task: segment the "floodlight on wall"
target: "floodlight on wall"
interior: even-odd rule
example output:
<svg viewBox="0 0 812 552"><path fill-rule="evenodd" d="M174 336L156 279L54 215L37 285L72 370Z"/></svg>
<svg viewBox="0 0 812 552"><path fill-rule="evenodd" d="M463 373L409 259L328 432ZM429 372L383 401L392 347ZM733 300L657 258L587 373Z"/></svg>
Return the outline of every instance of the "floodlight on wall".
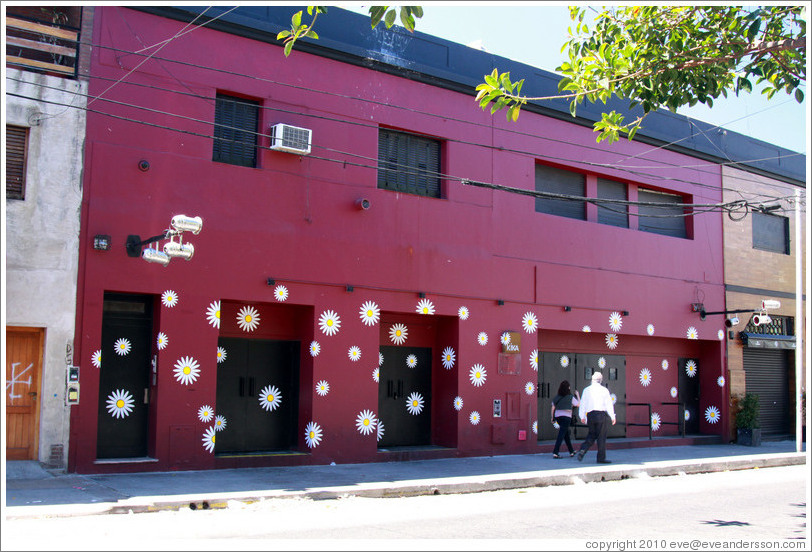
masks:
<svg viewBox="0 0 812 552"><path fill-rule="evenodd" d="M139 235L128 235L125 245L128 257L142 257L146 262L157 263L167 267L172 258L181 258L189 261L194 256L194 246L190 243L183 243L182 234L186 231L196 235L202 230L203 221L201 217L189 217L185 215L174 215L170 223L172 228L166 230L161 234L142 240ZM142 251L142 246L156 242L167 238L169 242L163 246L162 250L156 247L150 247ZM179 237L177 242L173 240L175 236Z"/></svg>

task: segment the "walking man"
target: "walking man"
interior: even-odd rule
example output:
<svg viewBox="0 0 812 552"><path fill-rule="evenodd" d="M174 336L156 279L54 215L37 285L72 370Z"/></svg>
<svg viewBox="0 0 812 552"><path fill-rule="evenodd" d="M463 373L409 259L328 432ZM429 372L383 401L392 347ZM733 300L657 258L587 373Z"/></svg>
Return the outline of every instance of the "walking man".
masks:
<svg viewBox="0 0 812 552"><path fill-rule="evenodd" d="M601 385L603 375L599 372L593 372L591 379L592 384L585 388L581 397L579 410L581 422L588 426L588 434L581 446L577 456L579 461L583 461L584 456L591 446L597 439L597 463L607 464L612 462L606 459L606 439L608 428L607 422L610 417L613 426L616 422L613 401L607 388Z"/></svg>

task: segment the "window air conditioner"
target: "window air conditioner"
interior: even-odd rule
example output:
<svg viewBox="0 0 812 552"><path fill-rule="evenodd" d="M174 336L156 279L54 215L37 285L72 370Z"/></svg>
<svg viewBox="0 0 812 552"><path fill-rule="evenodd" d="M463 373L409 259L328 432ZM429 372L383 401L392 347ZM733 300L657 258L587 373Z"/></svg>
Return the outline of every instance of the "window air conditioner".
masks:
<svg viewBox="0 0 812 552"><path fill-rule="evenodd" d="M286 124L281 123L271 126L271 142L270 149L303 155L309 154L311 150L311 140L312 130L293 126Z"/></svg>

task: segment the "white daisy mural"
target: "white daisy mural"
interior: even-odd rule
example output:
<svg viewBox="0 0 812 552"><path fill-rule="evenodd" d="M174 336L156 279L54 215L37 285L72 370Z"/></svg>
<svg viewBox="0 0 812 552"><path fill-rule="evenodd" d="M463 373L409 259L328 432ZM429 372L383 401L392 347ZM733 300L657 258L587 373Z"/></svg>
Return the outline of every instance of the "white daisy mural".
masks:
<svg viewBox="0 0 812 552"><path fill-rule="evenodd" d="M385 428L383 422L380 420L378 420L376 426L376 439L377 441L381 441L385 433Z"/></svg>
<svg viewBox="0 0 812 552"><path fill-rule="evenodd" d="M660 429L661 425L661 419L660 415L656 412L651 413L651 427L652 431L657 431Z"/></svg>
<svg viewBox="0 0 812 552"><path fill-rule="evenodd" d="M208 307L206 313L207 320L209 324L216 328L220 328L220 318L221 304L219 300L211 302Z"/></svg>
<svg viewBox="0 0 812 552"><path fill-rule="evenodd" d="M533 382L529 381L525 384L524 389L526 394L529 395L533 395L535 392L535 386Z"/></svg>
<svg viewBox="0 0 812 552"><path fill-rule="evenodd" d="M469 420L472 425L478 425L481 419L480 414L478 411L472 411L469 416Z"/></svg>
<svg viewBox="0 0 812 552"><path fill-rule="evenodd" d="M504 345L509 345L511 342L511 337L509 333L508 332L504 332L501 336L500 338L500 342Z"/></svg>
<svg viewBox="0 0 812 552"><path fill-rule="evenodd" d="M486 371L483 365L477 363L472 366L469 372L469 378L471 382L474 386L480 387L485 383L487 375Z"/></svg>
<svg viewBox="0 0 812 552"><path fill-rule="evenodd" d="M420 393L414 392L407 397L406 402L407 410L409 414L416 415L420 414L422 412L424 405L424 399Z"/></svg>
<svg viewBox="0 0 812 552"><path fill-rule="evenodd" d="M690 411L686 410L684 412L684 419L685 421L689 421L691 418L691 416Z"/></svg>
<svg viewBox="0 0 812 552"><path fill-rule="evenodd" d="M190 385L195 383L200 374L200 365L192 356L184 356L175 363L174 368L174 376L182 385Z"/></svg>
<svg viewBox="0 0 812 552"><path fill-rule="evenodd" d="M662 370L667 371L669 367L669 363L667 359L663 359L661 363L661 366Z"/></svg>
<svg viewBox="0 0 812 552"><path fill-rule="evenodd" d="M463 405L463 400L460 396L456 396L453 401L453 406L455 410L459 411L462 409Z"/></svg>
<svg viewBox="0 0 812 552"><path fill-rule="evenodd" d="M124 418L132 412L134 405L134 401L132 395L127 391L123 389L117 389L108 396L106 403L106 409L114 418Z"/></svg>
<svg viewBox="0 0 812 552"><path fill-rule="evenodd" d="M620 312L611 312L609 319L609 324L610 328L613 332L617 332L621 330L622 324L622 318Z"/></svg>
<svg viewBox="0 0 812 552"><path fill-rule="evenodd" d="M320 344L316 341L315 340L311 342L310 347L310 353L312 357L315 357L319 355L321 348Z"/></svg>
<svg viewBox="0 0 812 552"><path fill-rule="evenodd" d="M380 369L381 368L377 367L373 370L372 375L373 380L376 384L380 382Z"/></svg>
<svg viewBox="0 0 812 552"><path fill-rule="evenodd" d="M724 376L719 376L717 379L717 385L720 387L724 387L725 383L725 379Z"/></svg>
<svg viewBox="0 0 812 552"><path fill-rule="evenodd" d="M615 334L610 333L605 335L605 340L606 344L609 349L616 349L619 343L619 337Z"/></svg>
<svg viewBox="0 0 812 552"><path fill-rule="evenodd" d="M330 336L335 335L339 331L341 324L340 318L338 314L331 310L326 310L319 316L319 328L325 335Z"/></svg>
<svg viewBox="0 0 812 552"><path fill-rule="evenodd" d="M724 340L725 336L725 334L724 330L720 329L719 329L717 333L717 337L720 341Z"/></svg>
<svg viewBox="0 0 812 552"><path fill-rule="evenodd" d="M101 350L96 350L91 356L91 361L92 365L98 368L100 368L101 364Z"/></svg>
<svg viewBox="0 0 812 552"><path fill-rule="evenodd" d="M357 346L351 346L349 350L348 351L348 356L351 361L355 362L361 359L361 349Z"/></svg>
<svg viewBox="0 0 812 552"><path fill-rule="evenodd" d="M477 338L477 342L482 346L483 346L487 345L488 341L488 337L487 333L483 331L478 334Z"/></svg>
<svg viewBox="0 0 812 552"><path fill-rule="evenodd" d="M281 405L282 395L279 389L272 385L267 385L260 391L258 399L261 407L268 412L272 412Z"/></svg>
<svg viewBox="0 0 812 552"><path fill-rule="evenodd" d="M215 431L221 431L225 429L227 424L226 418L225 417L221 415L216 415L214 421L214 426Z"/></svg>
<svg viewBox="0 0 812 552"><path fill-rule="evenodd" d="M582 332L587 333L591 332L591 327L588 325L584 325L582 328Z"/></svg>
<svg viewBox="0 0 812 552"><path fill-rule="evenodd" d="M716 406L709 406L705 411L705 418L707 422L713 424L717 423L720 419L720 412Z"/></svg>
<svg viewBox="0 0 812 552"><path fill-rule="evenodd" d="M320 396L325 396L329 393L330 387L329 383L325 380L321 380L316 383L315 389L316 393Z"/></svg>
<svg viewBox="0 0 812 552"><path fill-rule="evenodd" d="M560 365L565 368L569 366L570 362L570 358L566 355L562 355L560 358Z"/></svg>
<svg viewBox="0 0 812 552"><path fill-rule="evenodd" d="M617 403L617 397L615 393L611 393L610 396L613 405Z"/></svg>
<svg viewBox="0 0 812 552"><path fill-rule="evenodd" d="M320 426L315 422L311 421L307 425L305 429L305 439L306 443L309 448L314 448L320 444L322 437L322 430Z"/></svg>
<svg viewBox="0 0 812 552"><path fill-rule="evenodd" d="M274 296L277 301L282 302L286 301L289 296L289 291L287 287L283 285L278 285L274 290Z"/></svg>
<svg viewBox="0 0 812 552"><path fill-rule="evenodd" d="M204 405L199 408L198 413L198 419L203 422L207 422L211 421L214 416L214 411L212 407L208 405Z"/></svg>
<svg viewBox="0 0 812 552"><path fill-rule="evenodd" d="M536 315L532 312L528 312L523 315L522 321L522 325L524 329L527 333L533 333L537 331L538 327L538 319Z"/></svg>
<svg viewBox="0 0 812 552"><path fill-rule="evenodd" d="M604 357L599 357L598 362L598 366L600 369L604 369L606 366L607 361L606 360Z"/></svg>
<svg viewBox="0 0 812 552"><path fill-rule="evenodd" d="M166 348L168 344L168 339L167 335L163 332L158 332L156 343L158 350L162 350Z"/></svg>
<svg viewBox="0 0 812 552"><path fill-rule="evenodd" d="M539 363L539 354L538 350L533 350L530 354L530 364L534 371L538 371Z"/></svg>
<svg viewBox="0 0 812 552"><path fill-rule="evenodd" d="M408 336L408 331L407 327L403 324L398 323L391 326L389 332L389 337L393 344L398 345L402 345L406 340Z"/></svg>
<svg viewBox="0 0 812 552"><path fill-rule="evenodd" d="M225 361L227 357L227 353L225 349L221 346L217 346L217 364L221 363Z"/></svg>
<svg viewBox="0 0 812 552"><path fill-rule="evenodd" d="M383 354L379 352L378 359L378 365L380 368L384 362L384 356Z"/></svg>
<svg viewBox="0 0 812 552"><path fill-rule="evenodd" d="M374 431L377 421L375 414L370 410L363 410L358 415L356 419L356 426L359 432L364 435L368 435Z"/></svg>
<svg viewBox="0 0 812 552"><path fill-rule="evenodd" d="M534 434L538 434L538 422L539 421L535 420L534 421L531 428Z"/></svg>
<svg viewBox="0 0 812 552"><path fill-rule="evenodd" d="M646 331L649 336L653 336L655 332L655 328L653 324L649 323L646 328Z"/></svg>
<svg viewBox="0 0 812 552"><path fill-rule="evenodd" d="M458 316L460 320L467 320L470 314L469 309L465 306L460 306L458 310Z"/></svg>
<svg viewBox="0 0 812 552"><path fill-rule="evenodd" d="M697 366L696 362L692 359L686 362L685 367L686 373L689 377L693 377L696 375L697 371Z"/></svg>
<svg viewBox="0 0 812 552"><path fill-rule="evenodd" d="M647 387L652 381L652 376L650 370L647 368L643 368L639 374L639 380L642 386Z"/></svg>
<svg viewBox="0 0 812 552"><path fill-rule="evenodd" d="M168 308L171 308L177 305L179 298L177 293L173 290L167 290L162 293L161 300L163 305Z"/></svg>
<svg viewBox="0 0 812 552"><path fill-rule="evenodd" d="M409 354L406 359L406 366L412 369L416 367L418 363L418 359L417 359L416 355L412 354Z"/></svg>
<svg viewBox="0 0 812 552"><path fill-rule="evenodd" d="M454 349L450 347L446 347L442 353L442 363L445 369L449 370L454 367L456 355Z"/></svg>
<svg viewBox="0 0 812 552"><path fill-rule="evenodd" d="M363 323L368 326L373 326L378 323L380 316L380 308L374 301L366 301L361 306L359 313L360 318Z"/></svg>
<svg viewBox="0 0 812 552"><path fill-rule="evenodd" d="M420 314L431 315L435 313L435 308L432 302L426 298L422 298L418 303L416 307L416 312Z"/></svg>
<svg viewBox="0 0 812 552"><path fill-rule="evenodd" d="M694 327L692 326L687 329L686 334L688 339L696 340L699 336L698 335L698 330Z"/></svg>
<svg viewBox="0 0 812 552"><path fill-rule="evenodd" d="M209 452L213 453L215 446L215 431L214 427L208 427L204 433L202 440L204 448Z"/></svg>
<svg viewBox="0 0 812 552"><path fill-rule="evenodd" d="M114 345L115 351L118 355L122 356L126 356L132 349L131 343L128 339L124 338L120 338L115 341Z"/></svg>
<svg viewBox="0 0 812 552"><path fill-rule="evenodd" d="M253 306L243 306L239 311L236 318L238 326L244 331L251 332L255 330L259 325L260 319L259 313Z"/></svg>
<svg viewBox="0 0 812 552"><path fill-rule="evenodd" d="M673 387L673 385L670 390L670 394L672 398L677 398L678 394L678 390L677 387Z"/></svg>

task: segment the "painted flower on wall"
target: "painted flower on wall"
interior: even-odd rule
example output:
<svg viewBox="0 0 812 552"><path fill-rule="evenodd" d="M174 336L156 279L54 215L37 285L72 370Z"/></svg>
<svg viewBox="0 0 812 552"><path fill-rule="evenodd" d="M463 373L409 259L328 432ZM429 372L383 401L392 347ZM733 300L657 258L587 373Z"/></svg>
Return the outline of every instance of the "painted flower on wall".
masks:
<svg viewBox="0 0 812 552"><path fill-rule="evenodd" d="M487 375L485 367L478 363L473 365L469 372L469 377L472 384L477 387L482 386L485 382Z"/></svg>
<svg viewBox="0 0 812 552"><path fill-rule="evenodd" d="M171 308L175 306L178 302L179 297L177 293L173 290L167 290L162 293L161 299L162 303L165 307Z"/></svg>
<svg viewBox="0 0 812 552"><path fill-rule="evenodd" d="M669 367L669 363L667 359L663 359L661 363L661 368L665 371L667 371Z"/></svg>
<svg viewBox="0 0 812 552"><path fill-rule="evenodd" d="M225 361L227 357L227 353L224 347L218 346L217 349L217 364L221 363Z"/></svg>
<svg viewBox="0 0 812 552"><path fill-rule="evenodd" d="M690 339L694 340L698 339L698 330L694 327L692 326L687 329L686 334L688 339Z"/></svg>
<svg viewBox="0 0 812 552"><path fill-rule="evenodd" d="M677 398L678 394L678 390L677 387L673 387L673 385L670 390L670 394L672 398Z"/></svg>
<svg viewBox="0 0 812 552"><path fill-rule="evenodd" d="M591 332L591 327L588 325L584 325L582 328L582 332L587 333Z"/></svg>
<svg viewBox="0 0 812 552"><path fill-rule="evenodd" d="M360 318L365 325L370 326L377 324L380 318L380 310L377 304L372 301L367 301L362 304L359 312Z"/></svg>
<svg viewBox="0 0 812 552"><path fill-rule="evenodd" d="M115 351L118 355L123 356L127 355L132 349L131 343L128 339L124 338L120 338L116 340L114 345Z"/></svg>
<svg viewBox="0 0 812 552"><path fill-rule="evenodd" d="M305 429L305 439L306 443L309 448L314 448L320 444L322 437L322 430L320 426L315 422L311 421L307 425Z"/></svg>
<svg viewBox="0 0 812 552"><path fill-rule="evenodd" d="M617 397L615 393L611 393L610 396L613 405L617 403Z"/></svg>
<svg viewBox="0 0 812 552"><path fill-rule="evenodd" d="M725 336L725 334L724 330L720 329L719 329L717 333L717 337L720 341L724 340Z"/></svg>
<svg viewBox="0 0 812 552"><path fill-rule="evenodd" d="M616 349L619 343L619 337L615 334L610 333L605 335L605 340L606 344L609 349Z"/></svg>
<svg viewBox="0 0 812 552"><path fill-rule="evenodd" d="M355 362L361 359L361 349L357 346L351 346L349 350L348 351L348 356L351 361Z"/></svg>
<svg viewBox="0 0 812 552"><path fill-rule="evenodd" d="M390 327L389 334L390 340L396 345L402 345L406 341L408 334L407 327L403 324L398 323L394 324Z"/></svg>
<svg viewBox="0 0 812 552"><path fill-rule="evenodd" d="M456 355L454 349L450 347L446 347L442 353L442 363L445 369L449 370L454 367Z"/></svg>
<svg viewBox="0 0 812 552"><path fill-rule="evenodd" d="M380 420L378 420L376 426L376 440L379 441L382 439L385 433L385 428L383 422Z"/></svg>
<svg viewBox="0 0 812 552"><path fill-rule="evenodd" d="M453 406L455 410L459 411L462 409L463 405L463 400L460 396L456 396L453 401Z"/></svg>
<svg viewBox="0 0 812 552"><path fill-rule="evenodd" d="M533 382L529 381L524 386L525 393L529 395L533 395L535 391L535 386Z"/></svg>
<svg viewBox="0 0 812 552"><path fill-rule="evenodd" d="M96 350L91 356L91 362L95 367L100 368L101 364L101 350Z"/></svg>
<svg viewBox="0 0 812 552"><path fill-rule="evenodd" d="M472 411L469 416L469 420L472 425L478 425L481 419L480 414L478 411Z"/></svg>
<svg viewBox="0 0 812 552"><path fill-rule="evenodd" d="M725 379L724 376L719 376L717 379L717 385L720 387L724 387L725 383Z"/></svg>
<svg viewBox="0 0 812 552"><path fill-rule="evenodd" d="M691 417L690 411L686 410L684 412L684 417L685 421L689 421Z"/></svg>
<svg viewBox="0 0 812 552"><path fill-rule="evenodd" d="M697 365L695 361L691 359L686 362L685 367L686 373L689 377L693 377L696 375L697 371Z"/></svg>
<svg viewBox="0 0 812 552"><path fill-rule="evenodd" d="M538 434L538 422L539 421L535 420L534 421L531 428L534 434Z"/></svg>
<svg viewBox="0 0 812 552"><path fill-rule="evenodd" d="M319 355L321 347L319 343L318 342L314 340L315 341L311 341L310 348L310 353L312 357L315 357Z"/></svg>
<svg viewBox="0 0 812 552"><path fill-rule="evenodd" d="M705 418L708 423L714 424L718 422L720 418L720 413L717 407L713 406L709 406L705 411Z"/></svg>
<svg viewBox="0 0 812 552"><path fill-rule="evenodd" d="M237 315L237 324L243 331L250 332L255 330L259 326L260 318L259 313L253 306L244 306L239 311Z"/></svg>
<svg viewBox="0 0 812 552"><path fill-rule="evenodd" d="M651 415L651 427L652 431L657 431L660 429L661 425L661 418L659 414L655 412L654 411Z"/></svg>
<svg viewBox="0 0 812 552"><path fill-rule="evenodd" d="M281 405L282 395L279 389L272 385L267 385L260 391L258 399L261 407L265 410L270 412L273 411Z"/></svg>
<svg viewBox="0 0 812 552"><path fill-rule="evenodd" d="M431 315L435 313L435 308L433 304L429 299L423 298L418 303L416 307L416 312L420 314Z"/></svg>
<svg viewBox="0 0 812 552"><path fill-rule="evenodd" d="M480 345L485 346L488 342L488 338L487 333L483 332L480 332L477 337L477 341Z"/></svg>
<svg viewBox="0 0 812 552"><path fill-rule="evenodd" d="M162 350L165 349L168 344L168 339L167 335L163 332L158 332L156 343L158 350Z"/></svg>
<svg viewBox="0 0 812 552"><path fill-rule="evenodd" d="M655 328L653 324L649 323L646 328L646 331L649 336L653 336L655 332Z"/></svg>
<svg viewBox="0 0 812 552"><path fill-rule="evenodd" d="M106 409L114 418L123 418L129 415L133 411L134 401L132 395L127 391L123 389L117 389L108 396L106 403Z"/></svg>
<svg viewBox="0 0 812 552"><path fill-rule="evenodd" d="M210 405L204 405L199 408L198 412L198 416L199 420L203 422L207 422L211 421L214 415L214 411Z"/></svg>
<svg viewBox="0 0 812 552"><path fill-rule="evenodd" d="M500 342L505 346L510 344L511 342L511 337L509 332L504 332L501 336L500 338Z"/></svg>
<svg viewBox="0 0 812 552"><path fill-rule="evenodd" d="M320 396L326 396L329 392L330 388L329 383L325 380L321 380L316 383L315 389L316 393Z"/></svg>
<svg viewBox="0 0 812 552"><path fill-rule="evenodd" d="M278 285L274 290L274 296L277 301L283 302L287 300L289 296L289 292L286 286L282 285Z"/></svg>
<svg viewBox="0 0 812 552"><path fill-rule="evenodd" d="M560 358L560 365L565 368L569 366L570 362L570 358L566 355L562 355Z"/></svg>
<svg viewBox="0 0 812 552"><path fill-rule="evenodd" d="M617 332L621 330L622 324L622 318L620 312L611 312L609 319L609 324L610 328L613 332Z"/></svg>
<svg viewBox="0 0 812 552"><path fill-rule="evenodd" d="M463 320L467 320L469 316L470 312L466 306L461 306L458 311L458 315L459 319Z"/></svg>
<svg viewBox="0 0 812 552"><path fill-rule="evenodd" d="M536 315L532 312L528 312L523 315L522 321L522 325L524 329L527 333L533 333L537 331L538 327L538 319Z"/></svg>
<svg viewBox="0 0 812 552"><path fill-rule="evenodd" d="M639 374L639 380L642 386L646 387L651 384L652 379L651 371L647 368L643 368Z"/></svg>
<svg viewBox="0 0 812 552"><path fill-rule="evenodd" d="M367 435L374 432L377 420L375 414L370 410L363 410L358 415L356 419L356 427L361 434Z"/></svg>
<svg viewBox="0 0 812 552"><path fill-rule="evenodd" d="M380 379L380 369L381 368L377 367L373 370L372 374L373 380L375 383L379 383Z"/></svg>
<svg viewBox="0 0 812 552"><path fill-rule="evenodd" d="M192 356L184 356L175 363L174 376L182 385L189 385L195 383L200 373L199 364Z"/></svg>
<svg viewBox="0 0 812 552"><path fill-rule="evenodd" d="M202 440L204 448L209 452L213 453L215 446L215 440L216 440L214 427L209 427L204 432Z"/></svg>
<svg viewBox="0 0 812 552"><path fill-rule="evenodd" d="M380 367L384 362L384 356L383 354L379 352L378 359L378 366Z"/></svg>
<svg viewBox="0 0 812 552"><path fill-rule="evenodd" d="M339 331L341 324L340 318L338 314L331 310L327 310L320 315L319 320L319 326L321 330L325 335L330 336L335 335Z"/></svg>
<svg viewBox="0 0 812 552"><path fill-rule="evenodd" d="M412 369L416 367L418 362L416 355L412 354L411 354L407 356L406 361L406 365L410 368Z"/></svg>
<svg viewBox="0 0 812 552"><path fill-rule="evenodd" d="M219 300L215 300L208 307L206 312L207 320L209 324L216 328L220 328L220 316L221 304Z"/></svg>
<svg viewBox="0 0 812 552"><path fill-rule="evenodd" d="M214 426L215 431L221 431L225 429L227 424L226 418L225 417L221 415L216 415L214 421Z"/></svg>
<svg viewBox="0 0 812 552"><path fill-rule="evenodd" d="M530 364L534 371L538 371L539 363L539 354L538 350L533 350L530 354Z"/></svg>
<svg viewBox="0 0 812 552"><path fill-rule="evenodd" d="M606 366L607 361L606 360L604 357L599 357L598 362L598 366L600 369L604 369Z"/></svg>
<svg viewBox="0 0 812 552"><path fill-rule="evenodd" d="M424 400L421 394L416 392L413 392L407 397L406 402L408 412L413 415L417 415L421 413L423 409L424 405Z"/></svg>

